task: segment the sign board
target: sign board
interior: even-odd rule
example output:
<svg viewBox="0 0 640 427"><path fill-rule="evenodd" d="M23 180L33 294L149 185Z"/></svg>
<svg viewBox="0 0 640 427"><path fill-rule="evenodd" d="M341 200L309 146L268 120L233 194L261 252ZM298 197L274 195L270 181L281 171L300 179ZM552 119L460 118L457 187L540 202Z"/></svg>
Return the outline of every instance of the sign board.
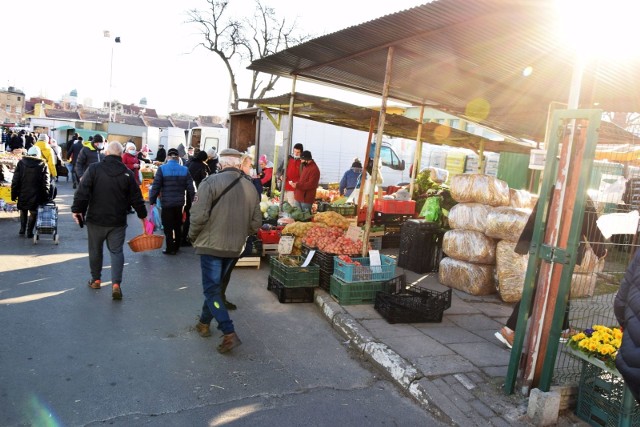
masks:
<svg viewBox="0 0 640 427"><path fill-rule="evenodd" d="M282 131L276 131L275 134L275 146L281 147L283 146L284 136L284 132Z"/></svg>
<svg viewBox="0 0 640 427"><path fill-rule="evenodd" d="M291 253L293 248L295 236L290 236L284 235L280 237L280 240L278 244L278 253L282 255L287 255Z"/></svg>

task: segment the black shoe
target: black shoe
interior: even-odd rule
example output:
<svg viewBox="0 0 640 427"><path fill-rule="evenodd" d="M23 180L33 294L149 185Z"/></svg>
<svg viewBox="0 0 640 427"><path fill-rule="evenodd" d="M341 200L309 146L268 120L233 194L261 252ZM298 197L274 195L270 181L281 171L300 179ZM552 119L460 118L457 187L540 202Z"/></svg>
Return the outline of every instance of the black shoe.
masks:
<svg viewBox="0 0 640 427"><path fill-rule="evenodd" d="M166 255L176 255L176 252L175 251L163 250L162 253Z"/></svg>
<svg viewBox="0 0 640 427"><path fill-rule="evenodd" d="M75 189L77 188L77 185L74 183L72 188Z"/></svg>
<svg viewBox="0 0 640 427"><path fill-rule="evenodd" d="M26 232L26 230L24 229L20 229L19 231L19 235L24 236Z"/></svg>
<svg viewBox="0 0 640 427"><path fill-rule="evenodd" d="M34 236L34 234L32 233L28 233L27 236L27 238L32 239Z"/></svg>
<svg viewBox="0 0 640 427"><path fill-rule="evenodd" d="M179 245L182 247L190 247L193 245L188 241L184 241Z"/></svg>
<svg viewBox="0 0 640 427"><path fill-rule="evenodd" d="M224 301L223 299L224 304L228 311L229 310L236 310L237 308L238 307L234 304L230 302L225 299Z"/></svg>

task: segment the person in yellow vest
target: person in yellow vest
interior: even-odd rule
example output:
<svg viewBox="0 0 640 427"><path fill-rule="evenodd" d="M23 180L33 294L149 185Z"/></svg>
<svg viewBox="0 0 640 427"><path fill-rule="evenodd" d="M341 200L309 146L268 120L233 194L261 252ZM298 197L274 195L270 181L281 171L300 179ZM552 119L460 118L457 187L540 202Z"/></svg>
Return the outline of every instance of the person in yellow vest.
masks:
<svg viewBox="0 0 640 427"><path fill-rule="evenodd" d="M38 136L38 140L35 145L40 149L41 154L42 158L49 168L49 172L52 179L57 176L56 165L56 158L55 154L51 148L49 144L49 138L47 134L41 134Z"/></svg>

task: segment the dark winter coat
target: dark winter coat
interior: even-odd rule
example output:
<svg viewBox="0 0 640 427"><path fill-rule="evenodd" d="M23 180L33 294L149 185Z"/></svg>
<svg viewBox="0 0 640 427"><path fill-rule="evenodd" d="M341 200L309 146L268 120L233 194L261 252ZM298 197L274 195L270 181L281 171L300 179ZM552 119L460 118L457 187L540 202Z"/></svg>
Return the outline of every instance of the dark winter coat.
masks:
<svg viewBox="0 0 640 427"><path fill-rule="evenodd" d="M75 164L76 170L78 177L82 177L84 173L88 168L91 164L100 162L103 156L99 153L101 152L95 148L91 142L87 144L83 144L84 146L80 152L78 156L77 161Z"/></svg>
<svg viewBox="0 0 640 427"><path fill-rule="evenodd" d="M156 154L155 161L162 162L164 162L166 159L166 150L163 148L159 148Z"/></svg>
<svg viewBox="0 0 640 427"><path fill-rule="evenodd" d="M76 140L68 151L67 154L67 158L71 161L73 166L75 166L77 162L79 155L80 151L84 148L83 144L77 140Z"/></svg>
<svg viewBox="0 0 640 427"><path fill-rule="evenodd" d="M47 165L40 158L25 156L18 163L13 178L11 188L11 198L14 202L17 198L17 205L18 209L36 210L38 206L44 204L48 199L50 188L50 177Z"/></svg>
<svg viewBox="0 0 640 427"><path fill-rule="evenodd" d="M320 178L320 171L315 161L311 161L304 166L299 179L296 185L294 195L297 202L310 204L314 202L316 193Z"/></svg>
<svg viewBox="0 0 640 427"><path fill-rule="evenodd" d="M215 174L219 172L218 168L219 160L218 158L211 158L206 161L210 171L210 174Z"/></svg>
<svg viewBox="0 0 640 427"><path fill-rule="evenodd" d="M85 222L106 227L119 227L127 225L127 215L130 207L134 208L139 218L146 218L147 214L146 207L139 187L135 182L132 172L123 164L120 156L108 155L101 162L92 164L86 171L75 193L71 212L85 214Z"/></svg>
<svg viewBox="0 0 640 427"><path fill-rule="evenodd" d="M199 188L200 182L210 174L209 166L201 159L196 158L190 164L188 168L190 174L195 184L196 188ZM206 159L206 152L205 157Z"/></svg>
<svg viewBox="0 0 640 427"><path fill-rule="evenodd" d="M624 328L621 347L616 358L616 366L636 400L640 403L640 250L637 251L622 280L621 285L614 302L614 312L619 324Z"/></svg>
<svg viewBox="0 0 640 427"><path fill-rule="evenodd" d="M149 194L149 204L155 205L158 197L160 195L162 207L179 207L190 206L195 194L195 188L193 180L187 168L179 164L177 160L169 160L167 163L159 167L155 175Z"/></svg>

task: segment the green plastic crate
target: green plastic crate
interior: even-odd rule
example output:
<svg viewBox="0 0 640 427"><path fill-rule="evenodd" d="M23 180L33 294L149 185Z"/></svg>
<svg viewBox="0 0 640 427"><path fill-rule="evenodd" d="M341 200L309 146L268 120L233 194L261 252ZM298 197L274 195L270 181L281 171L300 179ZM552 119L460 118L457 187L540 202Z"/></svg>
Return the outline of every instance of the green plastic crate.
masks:
<svg viewBox="0 0 640 427"><path fill-rule="evenodd" d="M579 389L578 402L575 413L580 418L593 426L610 427L623 426L640 426L640 408L625 385L623 379L587 361L583 361Z"/></svg>
<svg viewBox="0 0 640 427"><path fill-rule="evenodd" d="M298 287L313 287L319 285L319 277L320 267L314 264L310 264L306 267L298 267L288 266L282 263L279 259L279 257L270 257L269 259L271 270L271 275L285 287L291 288ZM294 259L301 263L305 260L300 256L288 256Z"/></svg>
<svg viewBox="0 0 640 427"><path fill-rule="evenodd" d="M352 204L345 204L343 205L329 205L327 208L328 211L333 211L343 216L353 216L357 215L357 209L356 205Z"/></svg>
<svg viewBox="0 0 640 427"><path fill-rule="evenodd" d="M330 292L331 296L338 301L340 305L371 304L375 303L376 293L379 291L388 292L390 293L395 291L395 282L392 280L385 281L359 282L348 283L341 280L334 276L330 277Z"/></svg>

